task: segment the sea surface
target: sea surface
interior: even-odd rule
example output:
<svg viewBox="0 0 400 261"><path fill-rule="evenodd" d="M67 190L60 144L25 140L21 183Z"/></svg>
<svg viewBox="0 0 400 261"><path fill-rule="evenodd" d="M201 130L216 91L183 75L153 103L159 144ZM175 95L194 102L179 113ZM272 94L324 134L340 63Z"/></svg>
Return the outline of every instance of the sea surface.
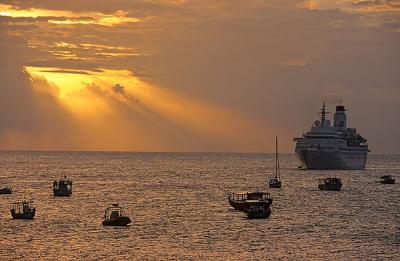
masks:
<svg viewBox="0 0 400 261"><path fill-rule="evenodd" d="M280 155L283 184L282 189L269 189L266 180L274 171L274 154L172 153L37 152L0 152L0 187L11 184L15 193L9 195L0 195L0 260L173 260L389 260L400 260L400 156L386 156L370 155L366 170L356 171L310 171L297 169L298 163L293 154ZM258 189L270 191L274 199L271 217L263 220L248 220L244 213L230 209L227 198L229 192L245 191ZM119 203L133 222L128 228L102 227L103 210L112 203ZM10 204L23 198L34 200L37 211L35 220L11 220ZM73 180L73 195L69 198L55 198L52 194L52 182L65 174ZM342 179L343 187L341 192L318 191L316 179L335 175ZM395 185L383 185L375 182L384 174L392 174L398 179Z"/></svg>

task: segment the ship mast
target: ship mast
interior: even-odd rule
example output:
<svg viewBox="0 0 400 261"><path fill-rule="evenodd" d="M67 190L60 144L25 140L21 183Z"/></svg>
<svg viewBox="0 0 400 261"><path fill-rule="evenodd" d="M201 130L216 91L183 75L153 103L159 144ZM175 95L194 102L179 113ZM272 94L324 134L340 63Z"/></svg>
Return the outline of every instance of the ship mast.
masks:
<svg viewBox="0 0 400 261"><path fill-rule="evenodd" d="M321 113L321 125L322 127L326 126L326 116L329 112L326 111L326 105L324 101L323 104L320 114L319 112L320 115Z"/></svg>
<svg viewBox="0 0 400 261"><path fill-rule="evenodd" d="M324 101L323 106L321 112L321 125L324 126L325 124L326 118L325 103Z"/></svg>

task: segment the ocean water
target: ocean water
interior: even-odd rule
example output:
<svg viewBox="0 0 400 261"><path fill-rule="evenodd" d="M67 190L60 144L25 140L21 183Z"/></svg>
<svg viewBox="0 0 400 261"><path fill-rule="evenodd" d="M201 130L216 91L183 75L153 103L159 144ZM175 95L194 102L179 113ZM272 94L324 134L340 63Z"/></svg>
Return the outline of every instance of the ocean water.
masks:
<svg viewBox="0 0 400 261"><path fill-rule="evenodd" d="M29 260L192 260L366 260L400 260L400 156L370 156L365 171L310 171L297 169L298 164L293 154L280 155L283 184L282 189L268 189L267 178L274 172L274 154L156 153L47 152L0 152L0 187L7 184L13 187L14 193L10 195L0 195L0 260L24 259ZM244 213L230 209L227 199L228 192L254 190L269 190L274 198L271 217L264 220L247 220ZM101 223L104 209L112 203L120 203L133 223L127 228L102 227ZM11 220L10 204L25 197L34 201L37 211L35 220ZM73 180L73 195L69 198L55 198L52 194L52 181L65 174ZM318 191L316 178L335 176L342 178L343 187L341 192ZM395 185L383 185L375 182L383 174L391 174L398 178Z"/></svg>

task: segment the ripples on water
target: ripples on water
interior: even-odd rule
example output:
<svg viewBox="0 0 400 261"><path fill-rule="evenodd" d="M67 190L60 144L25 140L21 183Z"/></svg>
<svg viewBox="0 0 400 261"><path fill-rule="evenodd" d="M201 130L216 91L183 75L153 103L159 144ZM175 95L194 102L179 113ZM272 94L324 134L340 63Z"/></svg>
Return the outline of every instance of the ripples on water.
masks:
<svg viewBox="0 0 400 261"><path fill-rule="evenodd" d="M0 259L24 258L41 260L48 259L76 260L125 259L234 259L238 260L271 259L331 260L368 259L400 260L400 185L400 156L370 156L367 169L363 171L310 171L298 170L294 155L281 155L283 189L268 189L266 180L274 170L274 154L211 154L189 153L114 153L62 152L0 152L0 185L11 184L15 193L11 195L0 195ZM227 200L228 192L257 189L271 191L274 199L272 215L266 220L247 220L244 214L230 209ZM129 228L102 227L101 223L104 209L113 202L119 202L133 221ZM34 200L37 210L35 221L12 220L9 210L13 201L21 200L24 196ZM52 196L52 181L59 178L62 173L73 179L73 196L69 198L56 198ZM341 177L344 185L341 192L318 191L316 178L334 176ZM374 183L383 174L393 174L399 182L391 186Z"/></svg>

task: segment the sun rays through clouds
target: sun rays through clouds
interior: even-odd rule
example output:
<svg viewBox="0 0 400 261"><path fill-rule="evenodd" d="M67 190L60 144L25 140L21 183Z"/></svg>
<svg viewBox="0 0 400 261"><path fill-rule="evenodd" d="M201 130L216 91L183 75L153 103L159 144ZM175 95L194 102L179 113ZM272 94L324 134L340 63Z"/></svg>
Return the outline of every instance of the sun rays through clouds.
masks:
<svg viewBox="0 0 400 261"><path fill-rule="evenodd" d="M400 146L394 127L381 136L379 127L389 115L397 115L399 110L398 85L400 15L399 1L314 0L228 1L137 0L133 1L84 0L76 1L58 0L3 0L0 4L0 51L2 56L0 99L0 149L68 149L91 150L202 151L272 151L275 134L282 136L282 151L292 152L293 148L292 138L309 126L310 116L324 99L333 106L338 99L352 106L352 119L361 119L357 126L370 137L371 145L378 151L396 151ZM377 113L374 123L362 117ZM396 142L388 142L381 137L390 137Z"/></svg>

